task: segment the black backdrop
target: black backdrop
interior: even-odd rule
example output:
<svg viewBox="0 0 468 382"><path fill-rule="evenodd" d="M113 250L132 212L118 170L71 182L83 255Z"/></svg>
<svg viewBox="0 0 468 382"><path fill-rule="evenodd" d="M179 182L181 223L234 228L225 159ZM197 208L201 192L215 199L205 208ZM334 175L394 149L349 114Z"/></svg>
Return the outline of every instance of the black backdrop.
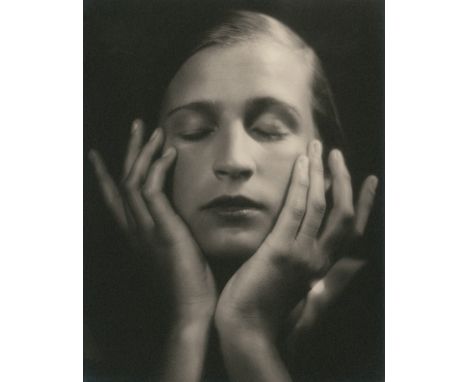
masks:
<svg viewBox="0 0 468 382"><path fill-rule="evenodd" d="M97 148L105 158L110 171L117 178L121 167L132 120L139 116L150 123L154 123L162 90L176 68L192 36L207 26L219 12L229 7L256 10L272 15L293 28L313 46L322 60L331 83L349 145L346 155L356 188L367 174L374 173L380 180L375 209L369 222L366 248L370 254L370 264L333 308L317 339L308 351L312 354L314 345L327 355L316 371L334 369L336 375L359 375L360 380L378 380L383 374L384 336L384 126L384 2L375 0L259 1L180 1L148 1L84 0L84 158L90 148ZM126 244L103 205L91 168L85 158L84 175L84 310L85 320L109 360L109 366L115 369L135 370L143 368L159 336L151 331L157 321L148 289L140 276L138 267L126 253Z"/></svg>

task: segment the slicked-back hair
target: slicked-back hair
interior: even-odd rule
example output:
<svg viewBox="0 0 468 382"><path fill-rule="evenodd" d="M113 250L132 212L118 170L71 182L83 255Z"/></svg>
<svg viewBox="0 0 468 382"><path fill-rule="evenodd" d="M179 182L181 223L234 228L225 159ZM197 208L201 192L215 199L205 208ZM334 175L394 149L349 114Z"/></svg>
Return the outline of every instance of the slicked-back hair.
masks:
<svg viewBox="0 0 468 382"><path fill-rule="evenodd" d="M230 47L240 43L265 39L275 42L295 51L301 51L305 60L311 69L310 84L310 91L311 113L326 152L334 147L343 148L344 138L337 110L330 85L320 60L311 46L304 41L300 36L279 20L265 14L251 11L238 10L225 13L213 26L197 36L192 44L192 49L187 59L201 50L215 46Z"/></svg>

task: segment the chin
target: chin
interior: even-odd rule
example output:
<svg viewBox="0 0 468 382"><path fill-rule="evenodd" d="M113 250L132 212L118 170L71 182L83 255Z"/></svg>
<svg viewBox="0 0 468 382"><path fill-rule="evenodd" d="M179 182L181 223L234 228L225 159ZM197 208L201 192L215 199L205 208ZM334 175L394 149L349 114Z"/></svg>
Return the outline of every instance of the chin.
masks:
<svg viewBox="0 0 468 382"><path fill-rule="evenodd" d="M258 232L248 231L244 231L242 232L214 232L211 234L205 234L199 241L203 253L209 258L219 260L223 258L231 260L246 260L252 256L258 249L266 236Z"/></svg>

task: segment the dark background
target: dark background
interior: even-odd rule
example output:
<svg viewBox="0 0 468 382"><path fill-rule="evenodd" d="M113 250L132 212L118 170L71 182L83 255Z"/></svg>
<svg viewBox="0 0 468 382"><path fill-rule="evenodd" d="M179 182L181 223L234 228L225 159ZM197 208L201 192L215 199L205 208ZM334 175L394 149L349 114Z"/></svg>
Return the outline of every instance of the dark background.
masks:
<svg viewBox="0 0 468 382"><path fill-rule="evenodd" d="M339 380L374 381L383 379L384 367L384 65L384 2L375 0L265 1L148 1L84 0L84 158L90 148L97 148L104 157L111 173L118 179L132 122L137 116L154 125L162 92L184 55L192 37L209 25L219 12L231 8L256 10L272 15L288 25L311 44L321 58L330 81L348 142L346 157L357 190L367 173L376 174L380 180L375 209L369 222L365 249L370 255L369 265L331 309L318 335L304 350L304 354L321 354L315 359L304 357L303 364L314 362L314 373L323 380ZM162 326L151 294L134 259L129 255L126 243L104 207L90 166L85 159L84 176L84 318L106 357L106 367L115 372L136 373L144 369L160 340L160 335L153 328Z"/></svg>

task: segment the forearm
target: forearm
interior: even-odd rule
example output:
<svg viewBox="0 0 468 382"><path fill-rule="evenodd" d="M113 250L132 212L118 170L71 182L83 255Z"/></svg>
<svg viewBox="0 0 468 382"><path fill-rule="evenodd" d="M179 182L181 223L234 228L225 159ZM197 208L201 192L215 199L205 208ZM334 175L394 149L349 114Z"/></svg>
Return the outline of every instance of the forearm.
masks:
<svg viewBox="0 0 468 382"><path fill-rule="evenodd" d="M206 320L200 320L180 322L174 325L171 329L167 338L165 350L163 358L162 370L159 381L170 382L186 381L188 382L201 380L209 333L211 322Z"/></svg>
<svg viewBox="0 0 468 382"><path fill-rule="evenodd" d="M248 381L263 382L290 382L292 380L279 354L274 342L259 330L252 328L249 329L237 327L236 328L231 327L219 330L223 357L230 377L233 381L244 382Z"/></svg>

